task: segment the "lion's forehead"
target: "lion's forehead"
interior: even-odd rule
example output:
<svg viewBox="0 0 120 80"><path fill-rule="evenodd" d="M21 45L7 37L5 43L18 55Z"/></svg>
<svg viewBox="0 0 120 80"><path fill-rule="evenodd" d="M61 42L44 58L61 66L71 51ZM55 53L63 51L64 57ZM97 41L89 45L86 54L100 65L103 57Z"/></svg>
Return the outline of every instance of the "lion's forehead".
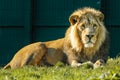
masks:
<svg viewBox="0 0 120 80"><path fill-rule="evenodd" d="M86 16L82 18L83 23L87 25L99 24L98 23L98 22L95 16L91 15L87 16Z"/></svg>
<svg viewBox="0 0 120 80"><path fill-rule="evenodd" d="M99 27L99 25L98 21L94 18L84 18L83 20L79 22L77 27L81 27L84 26L90 28L88 29L93 29L93 27L94 25L98 27Z"/></svg>

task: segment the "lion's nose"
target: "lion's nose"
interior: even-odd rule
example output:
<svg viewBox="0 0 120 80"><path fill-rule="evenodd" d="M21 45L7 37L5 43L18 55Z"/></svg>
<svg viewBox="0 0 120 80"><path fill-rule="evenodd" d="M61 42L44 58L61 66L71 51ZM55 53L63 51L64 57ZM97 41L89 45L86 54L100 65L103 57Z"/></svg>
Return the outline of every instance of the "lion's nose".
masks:
<svg viewBox="0 0 120 80"><path fill-rule="evenodd" d="M85 35L90 39L95 35Z"/></svg>

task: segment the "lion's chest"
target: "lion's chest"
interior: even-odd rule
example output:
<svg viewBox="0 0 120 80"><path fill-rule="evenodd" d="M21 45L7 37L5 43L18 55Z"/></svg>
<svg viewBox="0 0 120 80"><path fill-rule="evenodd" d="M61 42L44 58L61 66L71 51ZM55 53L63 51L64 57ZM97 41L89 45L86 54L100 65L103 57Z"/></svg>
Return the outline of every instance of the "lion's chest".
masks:
<svg viewBox="0 0 120 80"><path fill-rule="evenodd" d="M91 53L91 54L83 52L82 52L77 55L78 57L78 61L80 62L93 61L93 57L95 56L95 53Z"/></svg>

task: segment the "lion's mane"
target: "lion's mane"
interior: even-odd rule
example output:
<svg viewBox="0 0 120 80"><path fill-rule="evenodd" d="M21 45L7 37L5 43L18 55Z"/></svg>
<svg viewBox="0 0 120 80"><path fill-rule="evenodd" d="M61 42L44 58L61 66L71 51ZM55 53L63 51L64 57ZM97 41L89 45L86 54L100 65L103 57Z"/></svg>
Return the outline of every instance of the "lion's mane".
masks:
<svg viewBox="0 0 120 80"><path fill-rule="evenodd" d="M70 59L73 58L74 60L74 55L73 54L77 55L77 57L75 57L78 61L83 62L88 60L92 60L94 62L98 59L104 59L106 62L108 54L109 42L108 32L105 27L103 22L104 16L101 12L92 8L82 8L84 9L79 9L74 12L73 13L70 17L69 20L71 24L71 25L67 31L66 33L65 40L65 44L64 46L66 50L65 49L65 53L70 56L71 55ZM96 21L98 25L97 24L98 30L96 32L97 35L96 38L97 39L96 42L95 42L93 47L89 47L87 49L82 41L81 36L82 31L81 31L77 28L80 27L85 24L81 22L87 21L89 20L87 18L91 17L92 15L92 19ZM78 25L78 24L82 24L83 25Z"/></svg>

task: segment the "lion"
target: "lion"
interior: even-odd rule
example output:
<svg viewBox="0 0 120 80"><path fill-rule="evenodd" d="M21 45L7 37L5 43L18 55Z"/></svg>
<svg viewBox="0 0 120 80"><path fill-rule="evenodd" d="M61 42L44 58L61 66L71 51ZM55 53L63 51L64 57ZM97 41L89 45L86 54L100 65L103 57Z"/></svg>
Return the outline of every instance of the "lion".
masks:
<svg viewBox="0 0 120 80"><path fill-rule="evenodd" d="M104 20L104 14L98 10L88 7L84 7L86 8L81 8L73 12L69 17L70 27L66 30L65 37L57 40L43 42L39 42L33 43L25 47L24 47L17 52L13 58L4 68L4 69L11 68L17 68L22 67L25 65L41 66L48 65L54 65L59 61L65 62L64 63L72 66L73 67L79 67L84 63L88 61L92 62L95 67L103 65L107 60L108 56L109 42L109 37L107 29L105 28L103 20Z"/></svg>

